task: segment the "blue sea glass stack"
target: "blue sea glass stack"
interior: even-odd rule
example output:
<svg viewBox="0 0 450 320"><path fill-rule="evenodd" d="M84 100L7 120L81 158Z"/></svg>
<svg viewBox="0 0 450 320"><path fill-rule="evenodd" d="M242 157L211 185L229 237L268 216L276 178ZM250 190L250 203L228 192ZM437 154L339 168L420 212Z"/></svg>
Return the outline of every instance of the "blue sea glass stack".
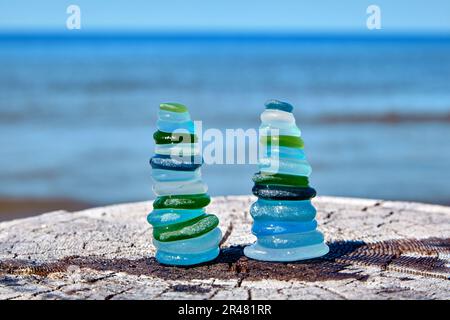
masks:
<svg viewBox="0 0 450 320"><path fill-rule="evenodd" d="M276 100L266 102L266 110L261 114L260 143L259 172L255 174L253 178L254 183L253 194L259 198L251 207L250 212L254 220L252 232L257 238L256 243L244 249L244 253L249 258L266 261L294 261L315 258L325 255L329 250L328 246L324 243L324 235L317 230L316 211L310 200L316 195L316 191L309 186L309 179L312 169L306 159L301 132L297 126L292 112L293 108L290 104Z"/></svg>
<svg viewBox="0 0 450 320"><path fill-rule="evenodd" d="M171 265L194 265L215 259L219 253L219 245L222 235L218 227L219 220L215 215L207 214L204 209L210 202L206 184L201 179L201 167L203 159L199 152L198 141L193 122L186 107L176 103L165 103L160 105L159 118L157 125L158 129L153 136L156 144L155 155L149 160L152 167L152 176L155 182L153 189L157 197L153 204L153 210L148 216L148 221L153 227L153 243L157 249L156 258L158 262Z"/></svg>

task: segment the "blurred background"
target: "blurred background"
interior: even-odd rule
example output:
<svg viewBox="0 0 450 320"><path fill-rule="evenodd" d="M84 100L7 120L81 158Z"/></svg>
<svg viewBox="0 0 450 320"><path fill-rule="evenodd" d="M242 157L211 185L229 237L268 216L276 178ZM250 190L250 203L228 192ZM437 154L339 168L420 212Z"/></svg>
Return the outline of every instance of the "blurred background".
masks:
<svg viewBox="0 0 450 320"><path fill-rule="evenodd" d="M258 128L265 101L272 98L288 101L295 106L294 112L304 137L308 158L313 167L311 182L320 195L362 197L450 204L450 1L440 1L295 1L212 1L208 0L174 1L86 1L10 1L0 0L0 221L57 209L75 210L91 206L152 199L149 159L153 153L153 136L159 102L173 101L187 104L194 120L202 120L204 128ZM255 167L251 165L208 165L202 170L211 195L250 194ZM366 22L370 15L366 11L370 4L378 5L381 13L381 29L368 29ZM66 23L71 14L65 11L70 4L79 5L81 29L69 30Z"/></svg>

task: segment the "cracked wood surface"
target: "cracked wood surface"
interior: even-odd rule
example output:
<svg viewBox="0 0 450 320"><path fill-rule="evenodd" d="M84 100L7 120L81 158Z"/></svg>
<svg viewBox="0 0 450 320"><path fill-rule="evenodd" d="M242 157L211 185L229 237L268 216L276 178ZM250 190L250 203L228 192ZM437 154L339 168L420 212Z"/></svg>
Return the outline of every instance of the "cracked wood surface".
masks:
<svg viewBox="0 0 450 320"><path fill-rule="evenodd" d="M450 220L450 208L427 204L330 197L318 197L313 201L318 210L319 228L324 232L331 251L326 257L296 263L267 263L247 259L242 253L243 246L255 241L250 231L252 221L248 211L255 198L246 196L215 197L207 211L217 214L221 220L220 227L225 235L220 256L211 263L189 268L180 268L159 265L154 259L154 249L151 243L151 227L146 221L147 214L151 209L151 201L98 208L71 213L62 210L30 218L0 223L0 299L449 299Z"/></svg>

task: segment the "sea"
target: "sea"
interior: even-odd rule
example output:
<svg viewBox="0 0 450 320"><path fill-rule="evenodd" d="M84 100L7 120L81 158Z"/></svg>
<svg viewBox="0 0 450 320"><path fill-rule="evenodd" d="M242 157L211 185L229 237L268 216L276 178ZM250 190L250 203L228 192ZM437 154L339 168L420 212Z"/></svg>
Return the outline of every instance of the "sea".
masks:
<svg viewBox="0 0 450 320"><path fill-rule="evenodd" d="M99 205L153 199L150 159L154 149L152 135L156 128L158 107L161 102L179 102L188 106L193 119L202 121L203 129L213 128L217 130L258 128L265 101L277 98L291 103L306 146L305 151L313 170L310 182L320 195L372 198L450 204L450 35L381 35L374 36L347 34L332 35L302 34L275 35L209 34L77 34L0 34L0 198L58 198L73 199ZM203 177L212 196L250 194L253 183L251 179L257 168L254 164L209 164L203 166Z"/></svg>

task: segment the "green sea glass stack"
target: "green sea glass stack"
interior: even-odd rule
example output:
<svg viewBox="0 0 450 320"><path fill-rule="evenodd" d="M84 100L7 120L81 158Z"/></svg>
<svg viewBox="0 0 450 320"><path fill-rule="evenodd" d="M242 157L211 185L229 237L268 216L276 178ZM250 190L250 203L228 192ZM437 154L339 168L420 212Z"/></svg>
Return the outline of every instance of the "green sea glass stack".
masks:
<svg viewBox="0 0 450 320"><path fill-rule="evenodd" d="M194 265L215 259L219 253L219 245L222 235L218 225L219 221L216 216L205 212L205 208L210 202L206 184L201 180L201 167L203 160L199 152L198 141L193 122L186 107L177 103L164 103L160 105L159 118L157 125L158 129L153 135L156 146L154 156L149 160L152 167L152 176L155 182L153 189L157 197L153 204L153 210L148 216L148 221L153 227L153 243L157 249L156 258L160 263L172 265Z"/></svg>

